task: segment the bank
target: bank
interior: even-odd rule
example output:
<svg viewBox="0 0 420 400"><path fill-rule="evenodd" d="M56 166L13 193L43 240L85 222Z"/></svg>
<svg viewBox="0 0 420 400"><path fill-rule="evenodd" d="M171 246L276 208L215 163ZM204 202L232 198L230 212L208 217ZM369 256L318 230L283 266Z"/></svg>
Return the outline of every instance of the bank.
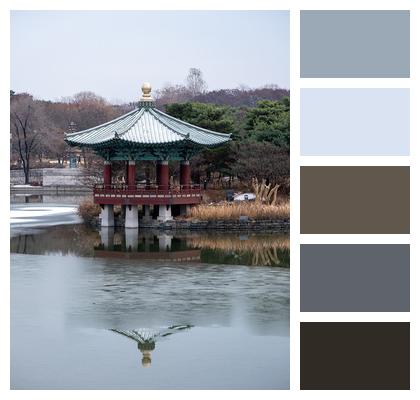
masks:
<svg viewBox="0 0 420 400"><path fill-rule="evenodd" d="M201 231L206 231L245 232L250 231L265 232L290 233L290 218L276 219L253 220L244 216L237 220L212 220L180 219L175 219L167 221L150 220L146 221L139 220L139 229L152 229L176 231L178 230ZM123 217L119 215L114 220L114 227L125 227ZM95 228L101 228L101 222L99 217L94 217L91 223Z"/></svg>

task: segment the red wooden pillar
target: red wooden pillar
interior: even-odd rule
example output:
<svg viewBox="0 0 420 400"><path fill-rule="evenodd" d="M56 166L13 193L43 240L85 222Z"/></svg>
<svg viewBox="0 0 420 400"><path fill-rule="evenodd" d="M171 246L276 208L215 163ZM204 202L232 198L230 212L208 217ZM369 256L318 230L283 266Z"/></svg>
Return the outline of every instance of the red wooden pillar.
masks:
<svg viewBox="0 0 420 400"><path fill-rule="evenodd" d="M104 163L103 178L103 184L106 185L111 185L112 170L111 169L111 161L106 161L105 159Z"/></svg>
<svg viewBox="0 0 420 400"><path fill-rule="evenodd" d="M167 160L163 160L158 162L157 167L157 172L159 189L168 189L169 185L169 167L168 162Z"/></svg>
<svg viewBox="0 0 420 400"><path fill-rule="evenodd" d="M127 175L127 184L128 186L132 186L134 187L136 183L136 162L131 160L129 162L128 160Z"/></svg>
<svg viewBox="0 0 420 400"><path fill-rule="evenodd" d="M180 173L180 184L182 189L187 189L190 187L191 177L191 170L189 160L183 160L182 162L181 160Z"/></svg>

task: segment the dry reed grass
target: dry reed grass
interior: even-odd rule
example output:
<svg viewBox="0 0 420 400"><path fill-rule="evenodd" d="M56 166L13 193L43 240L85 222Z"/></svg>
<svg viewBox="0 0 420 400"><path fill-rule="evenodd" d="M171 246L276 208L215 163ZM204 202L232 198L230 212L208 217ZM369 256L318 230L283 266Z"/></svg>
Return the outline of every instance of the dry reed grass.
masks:
<svg viewBox="0 0 420 400"><path fill-rule="evenodd" d="M100 206L98 204L94 204L91 200L84 200L79 204L78 208L77 213L83 220L87 224L92 222L94 218L98 216L100 214L101 210Z"/></svg>
<svg viewBox="0 0 420 400"><path fill-rule="evenodd" d="M240 216L246 216L253 220L263 220L288 218L290 214L290 209L289 202L283 202L280 204L271 205L254 202L231 202L233 203L224 202L212 205L210 204L201 204L191 208L188 217L193 219L206 220L238 220Z"/></svg>

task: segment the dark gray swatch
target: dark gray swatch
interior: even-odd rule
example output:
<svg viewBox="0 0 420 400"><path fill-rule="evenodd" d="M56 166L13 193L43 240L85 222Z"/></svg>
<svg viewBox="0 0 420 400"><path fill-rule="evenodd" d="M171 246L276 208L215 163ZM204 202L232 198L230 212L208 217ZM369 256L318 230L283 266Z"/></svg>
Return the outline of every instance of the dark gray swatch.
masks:
<svg viewBox="0 0 420 400"><path fill-rule="evenodd" d="M301 63L301 78L337 78L341 77L354 78L403 78L410 77L410 12L402 10L319 10L315 11L301 11L300 20L301 51L300 55Z"/></svg>
<svg viewBox="0 0 420 400"><path fill-rule="evenodd" d="M302 312L410 312L410 248L408 244L302 244L300 251L300 307Z"/></svg>
<svg viewBox="0 0 420 400"><path fill-rule="evenodd" d="M406 166L302 166L300 177L300 221L302 234L410 234L410 168Z"/></svg>
<svg viewBox="0 0 420 400"><path fill-rule="evenodd" d="M300 332L300 390L410 390L410 324L406 322L302 322Z"/></svg>

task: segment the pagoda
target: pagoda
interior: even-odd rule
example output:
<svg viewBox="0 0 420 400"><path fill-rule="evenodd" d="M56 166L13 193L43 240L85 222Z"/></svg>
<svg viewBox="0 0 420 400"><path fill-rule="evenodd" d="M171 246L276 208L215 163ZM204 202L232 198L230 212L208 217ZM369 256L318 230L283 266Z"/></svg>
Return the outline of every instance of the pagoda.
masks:
<svg viewBox="0 0 420 400"><path fill-rule="evenodd" d="M186 213L190 206L202 202L202 187L191 182L190 158L203 150L223 145L230 140L231 134L220 133L198 127L173 117L157 109L151 94L151 85L145 82L142 86L143 94L136 109L104 124L81 131L65 134L65 141L71 146L91 149L104 160L103 173L103 183L95 185L93 189L94 203L101 205L101 227L114 227L114 205L119 205L125 208L125 228L138 228L139 206L141 206L142 218L146 220L151 218L151 207L158 207L157 220L164 221L172 219L172 205L178 206L182 213ZM136 182L136 166L143 161L154 161L156 169L156 182ZM126 161L126 172L123 184L113 182L112 161ZM174 185L169 178L169 160L180 161L179 184Z"/></svg>

